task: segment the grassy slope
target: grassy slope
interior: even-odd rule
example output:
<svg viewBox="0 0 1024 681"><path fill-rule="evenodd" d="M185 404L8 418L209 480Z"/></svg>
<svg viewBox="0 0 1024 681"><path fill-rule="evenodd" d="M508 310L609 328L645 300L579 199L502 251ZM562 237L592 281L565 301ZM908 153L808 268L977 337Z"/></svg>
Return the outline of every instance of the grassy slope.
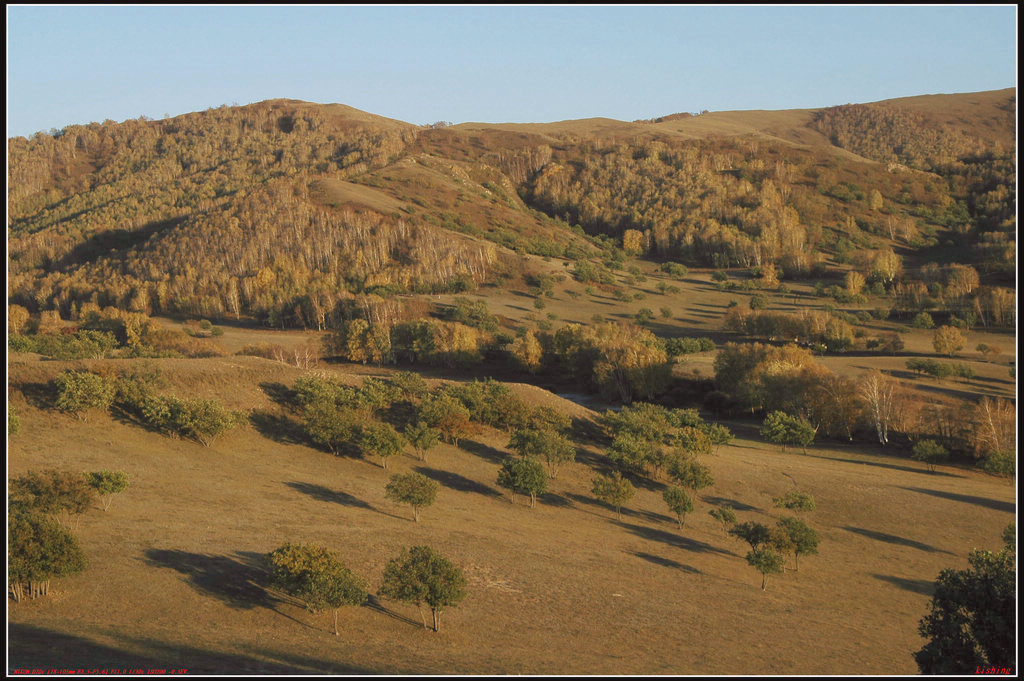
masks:
<svg viewBox="0 0 1024 681"><path fill-rule="evenodd" d="M488 430L458 449L442 445L424 463L402 456L385 471L374 462L337 458L295 442L256 423L206 448L190 442L168 439L100 414L84 422L38 409L16 397L23 429L10 443L9 475L47 466L70 470L125 469L133 486L114 500L109 512L89 511L78 530L92 567L85 574L57 582L54 598L10 605L11 667L69 664L110 667L114 660L228 673L286 670L412 673L913 673L917 622L926 610L930 585L941 568L964 566L971 547L994 547L1015 506L1013 484L974 472L949 468L932 476L915 463L855 447L814 447L808 456L779 452L753 438L751 427L733 423L739 438L708 461L716 480L680 533L664 508L658 487L642 488L620 520L589 495L591 467L603 465L593 448L559 475L536 509L511 504L494 482L507 439ZM313 615L260 589L256 558L287 541L321 542L338 551L350 566L378 586L386 560L408 545L427 543L459 562L469 576L469 598L445 614L440 635L419 629L416 608L392 603L343 611L341 638L332 637L329 614ZM731 501L744 519L769 521L772 497L795 486L816 496L820 507L809 519L822 536L821 555L802 560L800 572L772 578L762 594L759 575L744 562L745 546L725 536L706 514L710 502ZM257 358L231 358L158 361L176 394L219 397L237 408L278 415L261 384L292 384L300 371ZM383 487L391 473L418 469L443 483L437 503L412 524L408 510L383 499ZM41 383L59 372L64 362L14 362L9 369L14 387ZM524 385L524 399L557 404L577 416L589 416L586 409Z"/></svg>

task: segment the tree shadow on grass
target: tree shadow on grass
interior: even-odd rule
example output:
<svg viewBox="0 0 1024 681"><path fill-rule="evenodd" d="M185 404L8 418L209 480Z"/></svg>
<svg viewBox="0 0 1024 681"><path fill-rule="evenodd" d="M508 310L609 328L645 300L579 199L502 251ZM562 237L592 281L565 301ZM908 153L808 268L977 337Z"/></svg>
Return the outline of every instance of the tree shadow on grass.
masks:
<svg viewBox="0 0 1024 681"><path fill-rule="evenodd" d="M418 621L412 618L392 610L384 605L378 597L369 593L367 601L363 606L387 616L400 621L414 626L418 628L424 628L424 624L422 620Z"/></svg>
<svg viewBox="0 0 1024 681"><path fill-rule="evenodd" d="M718 553L724 555L737 555L730 551L719 549L707 543L685 537L678 534L662 530L615 520L616 524L644 539L664 543L688 551L707 553Z"/></svg>
<svg viewBox="0 0 1024 681"><path fill-rule="evenodd" d="M11 386L17 388L24 396L28 404L40 410L49 410L55 408L57 393L56 383L52 381L48 382L22 382Z"/></svg>
<svg viewBox="0 0 1024 681"><path fill-rule="evenodd" d="M545 505L561 508L574 508L573 502L569 499L559 494L551 492L542 493L538 498L539 502Z"/></svg>
<svg viewBox="0 0 1024 681"><path fill-rule="evenodd" d="M806 454L812 458L818 458L824 460L859 464L909 472L916 473L926 474L938 477L946 477L963 478L963 476L943 471L939 471L929 472L926 468L874 461L870 461L823 456L812 454Z"/></svg>
<svg viewBox="0 0 1024 681"><path fill-rule="evenodd" d="M942 553L950 555L956 555L953 553L945 550L939 549L927 544L898 536L867 529L848 526L841 527L841 529L882 542L913 548L931 553Z"/></svg>
<svg viewBox="0 0 1024 681"><path fill-rule="evenodd" d="M501 464L505 458L509 456L509 453L496 449L485 444L466 439L461 439L458 446L462 449L492 463Z"/></svg>
<svg viewBox="0 0 1024 681"><path fill-rule="evenodd" d="M754 511L759 510L758 508L742 502L733 499L717 496L703 496L702 500L712 505L719 506L728 505L737 511Z"/></svg>
<svg viewBox="0 0 1024 681"><path fill-rule="evenodd" d="M248 559L239 560L232 557L201 554L169 549L148 549L145 553L145 562L151 566L172 569L186 576L191 587L202 594L211 596L232 608L247 609L258 607L271 608L272 600L262 586L266 578L265 571Z"/></svg>
<svg viewBox="0 0 1024 681"><path fill-rule="evenodd" d="M339 490L333 490L325 486L313 483L291 481L284 484L319 501L334 503L348 507L361 508L369 510L376 510L370 504L347 493Z"/></svg>
<svg viewBox="0 0 1024 681"><path fill-rule="evenodd" d="M69 669L122 670L183 669L192 674L211 674L249 675L325 673L330 674L366 674L375 672L334 662L252 647L247 655L189 647L162 641L131 637L118 633L112 635L122 647L96 642L82 636L72 635L21 623L10 623L8 629L8 669Z"/></svg>
<svg viewBox="0 0 1024 681"><path fill-rule="evenodd" d="M1003 501L971 495L965 495L948 492L918 488L908 487L900 487L903 489L946 499L968 503L1000 511L1011 513L1015 513L1015 504L1012 502Z"/></svg>
<svg viewBox="0 0 1024 681"><path fill-rule="evenodd" d="M492 497L500 497L502 493L484 484L455 473L431 468L424 466L415 466L413 470L451 489L458 491L475 493Z"/></svg>
<svg viewBox="0 0 1024 681"><path fill-rule="evenodd" d="M701 571L691 566L682 564L677 561L671 559L642 552L633 551L632 555L657 565L678 569L684 572L695 574L702 574Z"/></svg>
<svg viewBox="0 0 1024 681"><path fill-rule="evenodd" d="M935 591L935 582L931 581L902 578L888 575L872 574L874 578L891 583L905 590L920 594L927 596L932 596Z"/></svg>
<svg viewBox="0 0 1024 681"><path fill-rule="evenodd" d="M300 445L313 446L302 425L286 416L265 411L253 411L249 418L250 423L259 434L278 443L291 445L293 444Z"/></svg>
<svg viewBox="0 0 1024 681"><path fill-rule="evenodd" d="M296 407L296 393L286 385L280 382L264 381L259 384L260 388L269 399L276 404L289 410L294 411Z"/></svg>

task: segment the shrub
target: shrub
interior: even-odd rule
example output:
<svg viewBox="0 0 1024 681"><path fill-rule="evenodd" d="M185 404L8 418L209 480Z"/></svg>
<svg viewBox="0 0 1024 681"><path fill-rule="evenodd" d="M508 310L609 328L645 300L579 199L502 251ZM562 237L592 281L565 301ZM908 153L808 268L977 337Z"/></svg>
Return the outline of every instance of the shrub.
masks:
<svg viewBox="0 0 1024 681"><path fill-rule="evenodd" d="M64 525L70 525L70 516L83 514L89 507L95 495L95 491L81 475L52 469L41 471L31 471L20 477L11 481L9 487L9 499L12 507L16 505L34 513L53 515Z"/></svg>
<svg viewBox="0 0 1024 681"><path fill-rule="evenodd" d="M50 579L75 574L83 571L87 564L84 553L73 535L51 518L39 513L35 513L21 505L15 504L10 507L8 515L8 579L9 587L15 601L48 595Z"/></svg>
<svg viewBox="0 0 1024 681"><path fill-rule="evenodd" d="M931 315L925 312L919 312L914 318L911 323L914 328L923 329L932 329L935 325Z"/></svg>
<svg viewBox="0 0 1024 681"><path fill-rule="evenodd" d="M925 463L929 471L934 472L936 465L941 462L946 461L949 457L949 452L940 444L933 440L923 440L914 444L911 459Z"/></svg>
<svg viewBox="0 0 1024 681"><path fill-rule="evenodd" d="M128 488L129 482L128 474L123 471L112 471L104 470L95 472L86 473L85 478L88 485L94 489L100 495L104 502L103 509L104 511L108 510L114 494L118 494Z"/></svg>
<svg viewBox="0 0 1024 681"><path fill-rule="evenodd" d="M57 395L55 405L59 410L75 414L84 421L86 410L93 409L107 410L113 401L115 393L115 385L105 378L94 373L83 371L65 371L56 379Z"/></svg>

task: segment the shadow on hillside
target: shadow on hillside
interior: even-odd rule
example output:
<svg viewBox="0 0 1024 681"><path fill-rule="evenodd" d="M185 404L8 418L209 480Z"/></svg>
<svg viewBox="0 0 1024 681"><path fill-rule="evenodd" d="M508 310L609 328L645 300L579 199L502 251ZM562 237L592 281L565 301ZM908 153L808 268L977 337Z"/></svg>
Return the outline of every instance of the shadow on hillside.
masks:
<svg viewBox="0 0 1024 681"><path fill-rule="evenodd" d="M296 393L283 383L278 382L264 381L259 384L260 389L272 402L293 411L295 406Z"/></svg>
<svg viewBox="0 0 1024 681"><path fill-rule="evenodd" d="M691 566L682 564L677 561L671 559L642 552L632 552L630 554L657 565L673 568L692 574L702 574L701 571Z"/></svg>
<svg viewBox="0 0 1024 681"><path fill-rule="evenodd" d="M333 490L327 487L315 483L297 482L293 481L284 483L284 484L319 501L338 504L344 506L371 510L375 510L371 505L345 492Z"/></svg>
<svg viewBox="0 0 1024 681"><path fill-rule="evenodd" d="M882 542L913 548L932 553L944 553L950 555L956 555L951 552L933 547L931 545L898 536L857 527L845 526L841 529Z"/></svg>
<svg viewBox="0 0 1024 681"><path fill-rule="evenodd" d="M865 465L922 474L939 477L946 477L963 478L964 476L942 471L929 472L926 468L922 467L912 466L881 462L842 458L818 455L808 453L807 456L813 458L817 458L825 460Z"/></svg>
<svg viewBox="0 0 1024 681"><path fill-rule="evenodd" d="M546 492L538 496L538 501L542 504L559 508L573 508L575 507L572 501L559 494L550 492Z"/></svg>
<svg viewBox="0 0 1024 681"><path fill-rule="evenodd" d="M1012 502L1003 501L971 495L964 495L955 493L911 487L900 487L902 489L938 497L951 500L964 502L996 510L1011 513L1015 513L1015 504Z"/></svg>
<svg viewBox="0 0 1024 681"><path fill-rule="evenodd" d="M717 496L705 496L700 498L708 504L719 506L728 505L737 511L755 511L759 510L758 508L742 502L733 499Z"/></svg>
<svg viewBox="0 0 1024 681"><path fill-rule="evenodd" d="M485 496L500 497L502 493L484 484L452 472L417 465L413 470L453 490L480 494Z"/></svg>
<svg viewBox="0 0 1024 681"><path fill-rule="evenodd" d="M281 444L314 446L301 424L281 414L275 414L265 411L253 411L249 417L250 424L262 436Z"/></svg>
<svg viewBox="0 0 1024 681"><path fill-rule="evenodd" d="M187 219L184 217L176 217L163 220L150 222L136 229L129 230L121 228L108 229L94 233L75 247L53 265L55 271L86 262L102 256L117 258L110 251L125 251L146 241L153 236L182 224ZM87 211L82 210L67 218L71 220ZM100 206L91 210L98 210L104 206Z"/></svg>
<svg viewBox="0 0 1024 681"><path fill-rule="evenodd" d="M8 672L18 669L121 670L185 670L191 674L216 674L249 675L319 673L336 674L364 674L372 671L282 652L256 648L250 650L251 656L228 653L185 646L168 642L129 637L116 633L111 634L125 649L92 641L84 638L20 623L10 623L8 627Z"/></svg>
<svg viewBox="0 0 1024 681"><path fill-rule="evenodd" d="M931 581L902 578L888 575L872 574L874 578L891 583L905 590L920 594L927 596L933 596L935 589L935 583Z"/></svg>
<svg viewBox="0 0 1024 681"><path fill-rule="evenodd" d="M385 606L375 595L369 593L367 601L364 606L374 611L408 624L416 626L418 628L424 628L424 623L422 619L419 621L394 611Z"/></svg>
<svg viewBox="0 0 1024 681"><path fill-rule="evenodd" d="M616 524L644 539L661 542L687 551L719 553L725 555L736 555L730 551L722 550L704 542L688 538L675 533L662 530L624 522L619 520L614 520Z"/></svg>
<svg viewBox="0 0 1024 681"><path fill-rule="evenodd" d="M189 585L202 594L212 596L232 608L249 609L256 607L271 607L272 600L261 585L266 574L256 561L246 558L240 560L226 556L206 555L171 549L148 549L145 553L145 562L151 566L172 569L188 577Z"/></svg>
<svg viewBox="0 0 1024 681"><path fill-rule="evenodd" d="M471 440L465 439L461 439L459 443L458 447L491 463L501 464L509 454L506 452L493 448L488 445Z"/></svg>
<svg viewBox="0 0 1024 681"><path fill-rule="evenodd" d="M22 393L28 403L35 408L42 410L49 410L55 408L57 393L56 383L52 382L23 382L16 384L17 389Z"/></svg>

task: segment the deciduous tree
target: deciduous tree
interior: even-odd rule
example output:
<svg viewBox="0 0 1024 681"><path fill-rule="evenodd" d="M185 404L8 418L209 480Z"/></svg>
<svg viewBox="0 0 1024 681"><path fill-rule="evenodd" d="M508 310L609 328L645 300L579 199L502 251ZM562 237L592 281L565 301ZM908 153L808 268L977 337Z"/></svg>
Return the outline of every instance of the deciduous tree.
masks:
<svg viewBox="0 0 1024 681"><path fill-rule="evenodd" d="M431 609L434 632L439 631L440 616L445 608L455 606L466 597L466 581L461 569L449 560L426 546L415 546L403 550L399 557L392 559L385 567L382 586L379 591L382 597L414 604L418 607L424 603Z"/></svg>

